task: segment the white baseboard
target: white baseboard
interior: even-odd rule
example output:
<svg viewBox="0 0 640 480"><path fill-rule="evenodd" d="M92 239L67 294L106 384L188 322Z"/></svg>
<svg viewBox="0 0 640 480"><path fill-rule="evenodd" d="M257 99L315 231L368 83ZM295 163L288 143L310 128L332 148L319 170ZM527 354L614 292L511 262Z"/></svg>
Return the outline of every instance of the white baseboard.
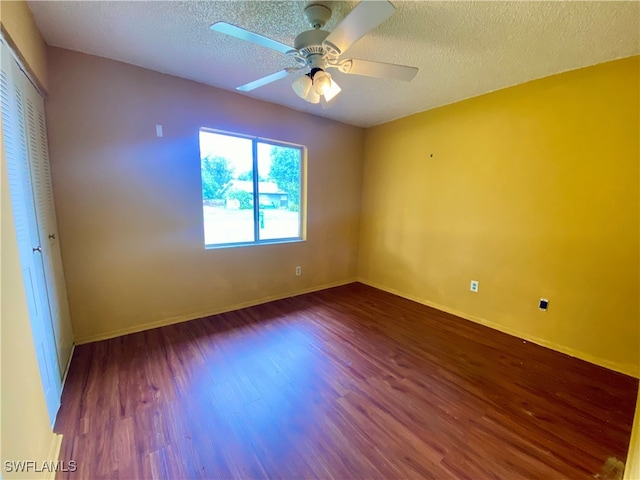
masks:
<svg viewBox="0 0 640 480"><path fill-rule="evenodd" d="M64 391L64 388L69 370L73 356L75 349L75 342L74 344L73 342L72 347L62 379L62 387L61 391Z"/></svg>
<svg viewBox="0 0 640 480"><path fill-rule="evenodd" d="M466 320L472 321L513 336L559 352L617 372L636 378L640 378L640 365L635 366L623 364L605 359L552 342L512 329L491 321L423 299L399 291L361 278L356 281L364 284L413 301L462 318Z"/></svg>
<svg viewBox="0 0 640 480"><path fill-rule="evenodd" d="M347 280L320 285L281 294L265 297L258 299L225 306L210 310L192 313L145 323L125 328L97 334L75 338L75 345L80 345L117 337L165 326L206 317L254 306L274 301L297 296L317 291L323 290L356 282L355 278Z"/></svg>

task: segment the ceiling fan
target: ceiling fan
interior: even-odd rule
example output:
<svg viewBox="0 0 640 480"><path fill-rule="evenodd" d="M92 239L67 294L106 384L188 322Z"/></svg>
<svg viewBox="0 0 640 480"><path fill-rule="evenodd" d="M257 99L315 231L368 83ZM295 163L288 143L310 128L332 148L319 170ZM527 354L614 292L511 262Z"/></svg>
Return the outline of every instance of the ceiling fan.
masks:
<svg viewBox="0 0 640 480"><path fill-rule="evenodd" d="M287 68L236 88L240 91L250 91L288 76L303 69L307 71L292 83L292 87L297 95L310 103L329 102L342 90L325 70L334 68L343 73L406 81L413 80L419 68L379 62L341 57L355 42L391 16L396 8L387 0L362 0L342 21L331 33L321 29L331 17L331 10L325 3L311 3L304 9L304 16L313 29L301 33L295 38L293 47L225 22L217 22L210 26L211 30L222 33L278 51L294 58L299 66Z"/></svg>

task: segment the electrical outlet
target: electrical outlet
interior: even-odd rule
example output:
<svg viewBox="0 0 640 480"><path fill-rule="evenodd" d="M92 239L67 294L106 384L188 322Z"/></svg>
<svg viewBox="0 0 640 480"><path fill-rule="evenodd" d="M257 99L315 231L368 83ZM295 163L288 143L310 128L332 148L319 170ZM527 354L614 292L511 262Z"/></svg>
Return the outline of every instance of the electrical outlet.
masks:
<svg viewBox="0 0 640 480"><path fill-rule="evenodd" d="M296 266L295 273L296 276L301 276L302 272L302 270L301 266Z"/></svg>
<svg viewBox="0 0 640 480"><path fill-rule="evenodd" d="M473 279L470 283L470 291L477 293L478 291L479 286L479 282L474 280Z"/></svg>

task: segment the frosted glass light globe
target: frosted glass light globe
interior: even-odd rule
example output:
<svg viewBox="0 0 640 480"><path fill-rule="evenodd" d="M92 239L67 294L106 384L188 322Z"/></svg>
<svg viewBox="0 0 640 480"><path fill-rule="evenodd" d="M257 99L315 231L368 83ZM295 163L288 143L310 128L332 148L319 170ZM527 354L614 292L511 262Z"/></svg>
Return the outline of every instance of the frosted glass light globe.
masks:
<svg viewBox="0 0 640 480"><path fill-rule="evenodd" d="M327 72L321 71L315 74L313 78L313 89L317 94L322 95L331 88L331 77Z"/></svg>

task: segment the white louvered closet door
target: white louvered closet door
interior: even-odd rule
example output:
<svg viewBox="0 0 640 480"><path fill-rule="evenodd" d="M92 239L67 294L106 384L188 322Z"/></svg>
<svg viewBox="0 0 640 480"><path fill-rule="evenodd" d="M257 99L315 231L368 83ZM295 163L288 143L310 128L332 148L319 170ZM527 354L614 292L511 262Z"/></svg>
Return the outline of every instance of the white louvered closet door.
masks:
<svg viewBox="0 0 640 480"><path fill-rule="evenodd" d="M60 250L48 152L45 117L44 101L32 84L24 85L25 109L25 122L31 175L38 227L42 244L45 275L53 327L61 378L70 358L73 341L67 295Z"/></svg>
<svg viewBox="0 0 640 480"><path fill-rule="evenodd" d="M19 68L7 46L2 42L0 81L3 139L9 187L23 280L26 294L33 339L49 416L53 425L59 406L62 385L44 272L43 251L37 224L35 203L31 184L27 142L24 120L24 98L22 83L28 80Z"/></svg>

